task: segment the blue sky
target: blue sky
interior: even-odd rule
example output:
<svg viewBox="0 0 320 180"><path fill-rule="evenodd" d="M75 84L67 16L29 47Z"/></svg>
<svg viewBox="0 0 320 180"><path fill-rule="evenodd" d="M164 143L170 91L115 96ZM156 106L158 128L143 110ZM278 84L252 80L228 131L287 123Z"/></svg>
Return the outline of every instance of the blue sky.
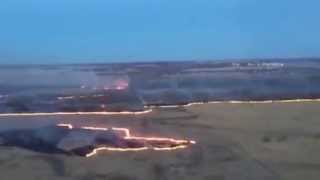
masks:
<svg viewBox="0 0 320 180"><path fill-rule="evenodd" d="M171 0L20 0L0 0L0 63L15 64L24 63L68 63L145 61L166 60L198 60L234 58L243 58L320 56L320 10L320 1L316 0Z"/></svg>

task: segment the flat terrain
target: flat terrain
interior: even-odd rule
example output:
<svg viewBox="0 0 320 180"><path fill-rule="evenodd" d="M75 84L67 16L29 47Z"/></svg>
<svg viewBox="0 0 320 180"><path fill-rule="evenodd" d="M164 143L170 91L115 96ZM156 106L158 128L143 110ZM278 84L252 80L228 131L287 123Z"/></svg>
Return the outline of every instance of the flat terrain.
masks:
<svg viewBox="0 0 320 180"><path fill-rule="evenodd" d="M156 109L148 115L136 116L84 116L80 115L60 116L22 117L0 117L0 130L16 128L41 126L58 122L71 123L78 125L91 125L129 127L134 135L155 135L160 136L193 139L198 143L186 149L163 152L150 151L134 152L101 152L96 156L89 158L64 156L64 155L41 154L17 148L0 147L0 165L1 179L6 180L24 179L33 180L51 179L68 180L74 179L81 180L131 180L146 179L164 180L191 179L216 180L269 180L286 179L290 180L301 179L315 180L320 178L320 110L320 103L308 103L284 103L262 104L214 104L198 105L186 108L162 109Z"/></svg>

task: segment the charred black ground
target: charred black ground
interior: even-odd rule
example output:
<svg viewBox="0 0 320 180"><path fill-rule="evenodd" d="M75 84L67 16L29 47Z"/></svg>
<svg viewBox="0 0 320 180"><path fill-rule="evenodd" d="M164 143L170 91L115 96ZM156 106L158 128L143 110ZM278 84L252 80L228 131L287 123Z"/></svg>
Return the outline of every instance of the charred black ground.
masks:
<svg viewBox="0 0 320 180"><path fill-rule="evenodd" d="M40 128L30 129L22 129L6 131L0 133L0 140L1 146L17 147L41 153L85 156L90 153L95 149L101 147L105 147L126 149L150 147L161 148L172 148L183 145L188 145L188 142L182 143L174 143L166 140L160 141L149 141L137 139L125 139L123 133L122 135L115 131L111 130L106 130L106 131L77 128L71 128L52 125Z"/></svg>
<svg viewBox="0 0 320 180"><path fill-rule="evenodd" d="M35 112L74 112L81 111L85 112L96 111L138 111L143 109L145 105L160 105L185 104L190 102L201 101L252 100L276 100L287 99L320 98L320 62L315 59L269 59L265 60L251 60L216 62L187 62L153 63L106 64L39 66L1 66L0 97L0 113Z"/></svg>

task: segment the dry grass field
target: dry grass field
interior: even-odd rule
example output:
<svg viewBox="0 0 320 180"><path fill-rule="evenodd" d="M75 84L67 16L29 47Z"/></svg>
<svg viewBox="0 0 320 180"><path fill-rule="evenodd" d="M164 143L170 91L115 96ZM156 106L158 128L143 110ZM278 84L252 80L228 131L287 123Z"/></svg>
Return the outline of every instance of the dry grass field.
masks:
<svg viewBox="0 0 320 180"><path fill-rule="evenodd" d="M45 179L74 180L171 180L183 179L206 180L276 180L280 179L297 180L303 179L314 180L320 178L320 110L320 103L276 103L272 104L214 104L198 105L186 108L164 109L156 109L148 115L136 116L81 116L83 115L28 117L0 117L0 130L25 127L27 128L62 122L78 125L91 125L129 127L135 135L155 135L160 136L193 139L198 143L186 149L165 152L153 151L129 152L101 152L96 156L88 158L80 157L37 153L13 147L0 147L0 180L41 180Z"/></svg>

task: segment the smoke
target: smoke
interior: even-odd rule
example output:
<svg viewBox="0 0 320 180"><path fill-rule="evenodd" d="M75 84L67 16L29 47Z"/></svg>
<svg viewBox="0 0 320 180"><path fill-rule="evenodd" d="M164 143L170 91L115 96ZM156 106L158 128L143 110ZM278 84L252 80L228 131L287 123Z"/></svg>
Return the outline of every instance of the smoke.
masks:
<svg viewBox="0 0 320 180"><path fill-rule="evenodd" d="M184 148L188 145L196 143L194 141L182 140L177 140L170 138L144 137L131 136L129 129L123 128L111 128L85 127L76 128L69 124L59 124L56 126L47 126L39 128L27 129L20 129L4 131L0 133L0 145L5 146L11 146L18 147L42 153L55 153L84 156L90 156L96 154L96 150L125 151L136 151L152 149L155 150L173 150L179 148Z"/></svg>
<svg viewBox="0 0 320 180"><path fill-rule="evenodd" d="M34 87L41 88L59 88L62 90L68 88L87 88L87 90L102 89L110 87L111 88L127 88L129 84L129 77L126 75L111 75L99 76L96 72L92 70L86 71L82 71L68 67L67 66L54 68L37 66L30 66L25 67L20 67L5 69L7 68L1 68L0 75L0 86L12 87L13 93L19 89L23 90ZM8 90L8 92L12 92L12 91Z"/></svg>

